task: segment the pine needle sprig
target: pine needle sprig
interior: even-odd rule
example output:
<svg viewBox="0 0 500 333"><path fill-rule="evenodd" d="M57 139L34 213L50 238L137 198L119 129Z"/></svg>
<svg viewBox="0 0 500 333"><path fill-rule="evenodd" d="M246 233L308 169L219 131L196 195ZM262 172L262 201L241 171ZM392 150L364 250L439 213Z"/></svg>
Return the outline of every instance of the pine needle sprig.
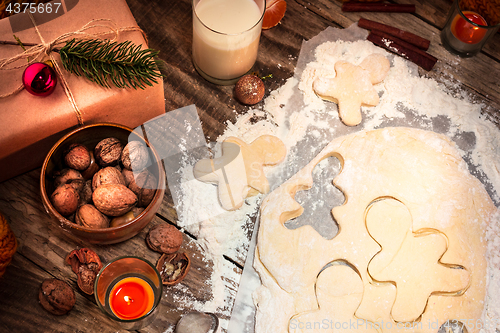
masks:
<svg viewBox="0 0 500 333"><path fill-rule="evenodd" d="M120 43L93 39L89 40L78 40L74 39L67 42L65 46L58 50L61 57L61 62L66 70L78 76L83 76L89 80L109 89L112 84L119 88L139 88L143 89L147 86L152 86L163 75L158 71L161 65L161 61L155 58L159 52L152 49L142 49L141 45L136 45L128 41Z"/></svg>

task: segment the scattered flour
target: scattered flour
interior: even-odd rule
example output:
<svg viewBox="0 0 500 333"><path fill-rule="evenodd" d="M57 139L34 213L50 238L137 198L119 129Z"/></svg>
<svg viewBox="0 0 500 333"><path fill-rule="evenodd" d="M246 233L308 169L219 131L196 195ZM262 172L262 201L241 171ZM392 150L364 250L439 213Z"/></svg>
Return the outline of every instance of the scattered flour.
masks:
<svg viewBox="0 0 500 333"><path fill-rule="evenodd" d="M330 28L320 37L326 40L306 53L303 45L294 77L288 79L282 87L272 92L265 100L263 109L253 109L238 117L235 123L228 123L225 133L217 139L218 144L231 135L249 143L263 134L275 135L284 142L288 150L287 159L277 167L265 169L273 189L299 170L306 164L333 138L364 129L373 129L389 126L405 126L421 128L445 134L456 143L467 163L469 171L479 178L498 207L500 203L500 130L480 114L484 105L472 103L464 93L453 95L441 84L431 79L418 76L415 66L401 58L393 55L365 40L343 41L339 36L347 30L359 29L352 27L343 31ZM229 317L235 292L224 283L224 277L234 277L236 284L238 276L223 257L225 255L245 259L251 218L256 216L262 196L249 198L240 210L229 212L223 210L219 205L215 186L192 180L192 165L187 165L181 172L186 179L181 188L183 200L182 207L178 207L179 225L197 237L198 242L214 265L211 286L214 297L212 301L202 304L186 304L187 307L203 311L220 311ZM334 64L341 59L357 65L370 53L381 53L391 59L391 68L385 80L375 86L381 98L377 107L362 107L363 121L358 127L348 128L340 122L335 104L323 101L312 91L312 82L319 76L335 76ZM493 222L487 230L489 271L489 287L485 310L485 318L500 319L500 226ZM302 56L310 57L310 61L303 61L300 67Z"/></svg>

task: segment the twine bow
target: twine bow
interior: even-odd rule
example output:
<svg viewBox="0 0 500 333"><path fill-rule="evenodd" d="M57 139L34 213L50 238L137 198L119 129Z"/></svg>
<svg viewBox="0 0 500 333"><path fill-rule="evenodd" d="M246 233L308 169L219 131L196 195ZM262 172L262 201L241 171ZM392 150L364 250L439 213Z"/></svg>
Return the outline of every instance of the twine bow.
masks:
<svg viewBox="0 0 500 333"><path fill-rule="evenodd" d="M104 36L113 35L113 38L109 40L113 42L117 40L120 32L135 31L140 31L147 43L147 39L143 30L138 27L131 27L117 28L115 23L111 20L107 19L93 19L77 31L64 33L50 42L46 42L41 34L35 21L30 12L28 14L40 39L41 43L31 47L23 52L10 58L0 59L0 70L8 70L24 68L35 62L39 62L39 58L47 57L51 60L60 82L69 101L75 112L79 125L84 125L82 114L77 105L73 95L58 63L53 55L53 50L59 45L63 44L69 40L77 37L80 39L105 39ZM8 97L16 94L25 88L23 83L12 92L0 96L0 98ZM28 59L28 62L17 66L8 66L22 59ZM106 31L96 32L88 32L89 29L104 28Z"/></svg>

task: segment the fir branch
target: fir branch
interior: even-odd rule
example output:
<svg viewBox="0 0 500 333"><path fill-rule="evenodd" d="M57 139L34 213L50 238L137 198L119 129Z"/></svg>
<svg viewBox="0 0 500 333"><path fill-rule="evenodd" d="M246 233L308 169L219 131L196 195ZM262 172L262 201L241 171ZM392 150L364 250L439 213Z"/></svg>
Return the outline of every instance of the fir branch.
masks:
<svg viewBox="0 0 500 333"><path fill-rule="evenodd" d="M159 52L151 49L141 49L141 45L135 45L128 41L120 43L93 39L89 40L78 40L74 39L69 41L59 51L64 68L68 71L78 76L83 76L89 80L108 88L113 85L119 88L139 88L143 89L147 86L152 86L163 75L159 73L159 68L161 64L160 60L155 59Z"/></svg>
<svg viewBox="0 0 500 333"><path fill-rule="evenodd" d="M26 51L26 49L24 45L20 39L20 38L15 35L12 36L15 38L15 39L18 45L20 45L23 50Z"/></svg>

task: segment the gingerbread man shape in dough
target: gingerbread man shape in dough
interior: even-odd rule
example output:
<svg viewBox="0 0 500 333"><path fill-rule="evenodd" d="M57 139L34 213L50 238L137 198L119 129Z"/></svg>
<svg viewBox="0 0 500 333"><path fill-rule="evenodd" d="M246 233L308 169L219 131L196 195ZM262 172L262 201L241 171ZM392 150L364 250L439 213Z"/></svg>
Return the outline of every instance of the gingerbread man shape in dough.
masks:
<svg viewBox="0 0 500 333"><path fill-rule="evenodd" d="M412 232L412 219L410 213L404 204L394 199L384 198L371 204L367 211L366 220L367 228L372 238L381 246L381 250L373 257L368 266L368 271L371 277L377 282L391 282L395 284L397 289L396 298L391 311L392 319L397 322L410 322L417 321L424 312L428 299L432 295L462 295L469 286L469 272L461 266L441 263L441 259L448 248L447 237L435 229L427 228Z"/></svg>
<svg viewBox="0 0 500 333"><path fill-rule="evenodd" d="M379 95L372 85L382 82L390 68L390 61L383 55L374 53L366 57L359 66L350 63L345 61L339 61L335 63L334 67L336 74L335 78L320 77L315 80L313 84L313 88L317 95L323 99L332 101L338 104L339 114L343 123L349 126L354 126L359 124L362 119L361 111L360 109L362 105L374 106L379 103Z"/></svg>
<svg viewBox="0 0 500 333"><path fill-rule="evenodd" d="M283 161L286 155L286 148L282 141L278 138L270 135L263 135L254 140L252 143L248 144L235 137L229 137L222 144L222 156L214 159L204 159L199 161L195 164L193 172L196 179L203 182L217 184L220 204L225 210L235 210L241 207L245 198L259 193L267 193L270 189L269 183L263 170L263 166L269 166L278 164Z"/></svg>
<svg viewBox="0 0 500 333"><path fill-rule="evenodd" d="M376 324L356 317L354 314L361 301L363 293L363 282L357 272L351 266L341 261L333 263L319 274L316 284L316 296L318 301L319 309L311 312L296 315L290 320L289 327L289 332L318 332L323 331L327 332L358 333L377 333Z"/></svg>

